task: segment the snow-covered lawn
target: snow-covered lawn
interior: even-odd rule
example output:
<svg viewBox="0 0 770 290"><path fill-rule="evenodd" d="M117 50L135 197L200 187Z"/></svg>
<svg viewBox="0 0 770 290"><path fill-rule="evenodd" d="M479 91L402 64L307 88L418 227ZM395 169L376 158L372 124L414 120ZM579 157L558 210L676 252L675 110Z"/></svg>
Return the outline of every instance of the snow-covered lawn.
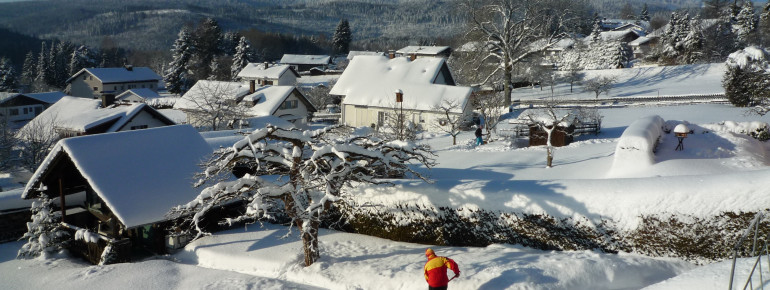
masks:
<svg viewBox="0 0 770 290"><path fill-rule="evenodd" d="M640 214L676 213L697 216L712 216L722 211L754 211L766 208L770 197L765 191L770 185L767 144L727 131L721 121L770 121L770 117L745 116L743 109L722 105L692 105L688 106L638 107L601 110L604 117L602 134L582 136L571 145L556 149L553 168L545 168L545 150L541 148L518 148L511 142L495 142L478 147L472 147L472 131L461 135L456 146L451 146L451 137L436 135L424 139L436 150L438 165L430 171L434 184L399 180L393 188L358 188L359 200L387 204L413 202L436 206L471 207L519 212L546 213L554 216L613 219L622 228L635 228ZM203 289L240 288L276 289L291 288L376 289L425 289L422 271L424 245L395 242L359 235L327 231L321 233L322 260L309 268L301 267L301 246L296 234L281 240L287 231L284 227L250 225L247 230L235 229L199 240L172 256L135 263L93 267L75 259L31 260L13 260L20 243L0 243L0 276L4 284L0 288L27 289L50 287L69 289L82 288ZM606 254L589 251L547 252L509 245L492 245L487 247L435 247L438 254L452 256L460 265L462 275L450 284L455 289L636 289L653 284L652 289L725 289L729 280L729 261L699 267L681 260L652 258L629 254ZM688 121L696 132L684 139L684 151L674 151L678 140L672 135L664 135L653 165L611 173L617 139L633 120L653 114L668 120ZM738 273L744 277L752 261L742 260Z"/></svg>
<svg viewBox="0 0 770 290"><path fill-rule="evenodd" d="M625 69L591 70L585 71L584 80L588 80L600 77L615 77L615 82L608 94L601 94L598 98L648 97L682 95L703 95L725 93L721 82L725 72L725 63L714 63L712 64L699 64L693 65L637 67ZM555 86L553 95L568 99L592 99L596 98L595 92L585 91L582 86L575 85L570 92L570 83L562 83ZM512 99L530 100L535 99L547 99L552 96L550 87L521 88L514 89L512 93Z"/></svg>

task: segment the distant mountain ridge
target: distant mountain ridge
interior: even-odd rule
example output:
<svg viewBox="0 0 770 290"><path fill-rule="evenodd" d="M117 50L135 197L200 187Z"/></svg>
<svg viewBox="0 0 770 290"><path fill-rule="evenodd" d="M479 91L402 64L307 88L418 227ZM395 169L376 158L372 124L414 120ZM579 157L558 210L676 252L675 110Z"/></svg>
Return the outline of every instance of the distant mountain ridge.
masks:
<svg viewBox="0 0 770 290"><path fill-rule="evenodd" d="M227 1L193 0L167 1L139 0L126 1L118 0L73 0L69 1L33 1L0 3L0 26L18 32L46 39L55 38L98 46L108 38L119 46L133 49L154 50L168 49L182 26L196 22L205 17L214 17L225 30L239 30L253 28L269 32L278 32L309 36L330 37L340 19L349 19L355 41L370 39L387 38L420 39L452 36L461 22L463 17L455 16L450 0L368 0L350 1L328 0L233 0Z"/></svg>

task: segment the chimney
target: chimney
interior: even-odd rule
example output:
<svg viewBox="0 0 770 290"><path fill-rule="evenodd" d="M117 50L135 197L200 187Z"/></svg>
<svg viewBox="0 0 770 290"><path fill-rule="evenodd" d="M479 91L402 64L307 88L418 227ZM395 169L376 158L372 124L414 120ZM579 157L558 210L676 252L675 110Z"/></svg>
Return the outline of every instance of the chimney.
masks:
<svg viewBox="0 0 770 290"><path fill-rule="evenodd" d="M250 80L249 83L249 93L252 94L255 92L255 80Z"/></svg>
<svg viewBox="0 0 770 290"><path fill-rule="evenodd" d="M102 108L106 108L114 104L115 102L115 95L111 94L104 94L106 95L102 95L101 97L102 105L101 103Z"/></svg>
<svg viewBox="0 0 770 290"><path fill-rule="evenodd" d="M394 59L395 57L395 51L393 50L389 50L388 53L388 58L390 59Z"/></svg>
<svg viewBox="0 0 770 290"><path fill-rule="evenodd" d="M124 65L124 68L129 71L133 71L133 66L131 65Z"/></svg>
<svg viewBox="0 0 770 290"><path fill-rule="evenodd" d="M414 61L416 58L416 53L412 53L411 55L410 53L410 61Z"/></svg>
<svg viewBox="0 0 770 290"><path fill-rule="evenodd" d="M265 62L263 63L265 71L267 68L268 70L268 62Z"/></svg>

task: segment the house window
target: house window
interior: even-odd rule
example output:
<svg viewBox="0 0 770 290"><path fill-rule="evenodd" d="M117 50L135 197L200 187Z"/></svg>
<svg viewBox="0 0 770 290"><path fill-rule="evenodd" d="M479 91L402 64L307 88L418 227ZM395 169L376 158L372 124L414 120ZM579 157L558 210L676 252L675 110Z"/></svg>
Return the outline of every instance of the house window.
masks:
<svg viewBox="0 0 770 290"><path fill-rule="evenodd" d="M41 107L43 106L37 106L34 108L34 112L36 116L40 114L41 113L43 108Z"/></svg>
<svg viewBox="0 0 770 290"><path fill-rule="evenodd" d="M93 91L97 91L99 89L97 87L93 87Z"/></svg>
<svg viewBox="0 0 770 290"><path fill-rule="evenodd" d="M386 118L386 113L381 111L379 112L378 113L378 119L377 126L380 127L384 126Z"/></svg>
<svg viewBox="0 0 770 290"><path fill-rule="evenodd" d="M286 100L288 101L284 101L280 108L283 109L293 109L298 107L298 100Z"/></svg>
<svg viewBox="0 0 770 290"><path fill-rule="evenodd" d="M84 75L83 78L84 82L87 78L87 75Z"/></svg>
<svg viewBox="0 0 770 290"><path fill-rule="evenodd" d="M23 107L23 114L25 115L29 113L29 109L25 107L24 109Z"/></svg>
<svg viewBox="0 0 770 290"><path fill-rule="evenodd" d="M13 116L19 115L19 111L18 108L14 108L9 110L10 115Z"/></svg>
<svg viewBox="0 0 770 290"><path fill-rule="evenodd" d="M114 86L113 90L116 91L117 90L117 86Z"/></svg>
<svg viewBox="0 0 770 290"><path fill-rule="evenodd" d="M138 126L133 126L129 129L132 130L144 129L148 128L148 125L140 125Z"/></svg>
<svg viewBox="0 0 770 290"><path fill-rule="evenodd" d="M154 88L154 85L152 84L151 83L149 88L152 88L150 89Z"/></svg>

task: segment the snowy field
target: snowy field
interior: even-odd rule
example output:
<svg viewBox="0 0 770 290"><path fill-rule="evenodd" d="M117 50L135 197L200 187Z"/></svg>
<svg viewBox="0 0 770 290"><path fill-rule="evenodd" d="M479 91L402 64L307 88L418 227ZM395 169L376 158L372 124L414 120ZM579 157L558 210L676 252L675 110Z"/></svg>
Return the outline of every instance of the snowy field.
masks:
<svg viewBox="0 0 770 290"><path fill-rule="evenodd" d="M602 94L597 98L649 97L687 95L698 95L724 93L724 89L721 82L725 72L725 66L722 62L712 64L705 64L674 66L659 66L637 67L625 69L591 70L584 71L585 74L583 80L588 80L600 77L615 77L615 82L608 94ZM595 93L585 91L580 85L575 85L571 92L569 83L563 83L554 87L554 95L566 99L596 99ZM523 88L513 89L512 99L528 100L539 99L547 99L552 96L550 87Z"/></svg>
<svg viewBox="0 0 770 290"><path fill-rule="evenodd" d="M358 188L359 200L375 203L415 202L436 206L473 207L584 218L591 221L601 217L614 219L621 228L635 228L639 214L678 213L709 217L723 211L754 211L766 208L770 198L764 191L770 184L770 160L766 144L730 131L723 121L745 122L754 121L770 122L770 117L746 116L744 110L724 105L689 105L685 106L636 107L600 110L604 117L602 134L581 136L571 145L556 149L553 168L545 168L545 148L518 148L515 142L495 142L478 147L472 146L472 131L458 136L458 145L451 146L451 137L440 135L425 136L424 140L436 150L438 165L430 171L434 184L398 180L393 188ZM251 225L198 240L177 254L134 263L98 266L62 256L53 259L14 260L21 242L0 244L0 278L4 289L76 288L166 289L424 289L426 285L422 277L425 245L395 242L366 236L329 231L321 232L321 260L309 268L302 267L301 244L295 232L284 238L288 230L284 227ZM641 289L725 289L729 282L730 260L699 267L677 259L654 258L622 253L617 255L586 251L547 252L510 245L493 245L486 247L435 247L438 254L452 257L459 263L462 275L450 283L450 289ZM671 135L664 135L653 165L610 173L616 145L624 129L635 120L654 113L669 122L688 121L696 132L684 140L684 151L674 151L678 141ZM745 277L753 261L741 260L737 277Z"/></svg>

